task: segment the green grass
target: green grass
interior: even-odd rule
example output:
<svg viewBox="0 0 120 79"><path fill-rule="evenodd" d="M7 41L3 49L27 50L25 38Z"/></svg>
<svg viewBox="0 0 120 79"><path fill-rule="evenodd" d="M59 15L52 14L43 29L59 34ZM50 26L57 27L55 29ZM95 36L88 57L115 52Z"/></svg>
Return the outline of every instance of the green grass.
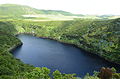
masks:
<svg viewBox="0 0 120 79"><path fill-rule="evenodd" d="M1 15L3 19L3 16L7 16L9 18L10 17L15 18L19 18L17 17L22 18L26 18L22 16L25 15L40 15L40 14L48 16L46 15L52 15L56 16L54 15L60 16L58 15L67 16L77 16L75 17L79 16L83 16L81 15L73 14L69 12L58 10L41 10L37 9L27 6L23 5L11 4L1 4L0 7L0 17Z"/></svg>

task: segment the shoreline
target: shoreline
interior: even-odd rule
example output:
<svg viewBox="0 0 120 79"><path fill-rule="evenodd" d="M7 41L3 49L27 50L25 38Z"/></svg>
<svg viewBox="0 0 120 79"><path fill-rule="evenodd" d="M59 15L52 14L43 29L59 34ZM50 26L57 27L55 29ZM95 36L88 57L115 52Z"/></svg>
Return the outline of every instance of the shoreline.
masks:
<svg viewBox="0 0 120 79"><path fill-rule="evenodd" d="M22 34L26 34L34 36L39 38L53 40L59 42L63 44L65 44L73 46L77 48L78 48L86 53L96 56L106 61L112 63L110 64L120 65L120 64L109 60L103 57L98 54L93 53L95 52L92 53L92 50L90 53L90 51L83 48L77 45L65 42L63 42L63 41L52 38L40 36L35 35L37 34L29 33L17 33L19 34L15 34L15 36ZM15 47L14 48L13 50L20 46L22 45L19 45ZM22 42L22 44L23 44L23 43Z"/></svg>
<svg viewBox="0 0 120 79"><path fill-rule="evenodd" d="M9 48L8 50L10 53L19 47L23 45L23 43L21 41L20 43Z"/></svg>

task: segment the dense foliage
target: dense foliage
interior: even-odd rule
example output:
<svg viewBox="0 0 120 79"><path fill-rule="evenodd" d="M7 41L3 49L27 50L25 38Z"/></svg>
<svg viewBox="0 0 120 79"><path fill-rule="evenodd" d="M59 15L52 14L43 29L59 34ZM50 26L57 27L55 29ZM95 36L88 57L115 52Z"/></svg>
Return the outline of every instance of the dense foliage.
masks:
<svg viewBox="0 0 120 79"><path fill-rule="evenodd" d="M19 60L15 58L9 53L10 49L11 49L17 46L21 45L21 44L20 40L15 37L14 35L21 33L27 33L35 35L35 36L49 38L57 40L62 42L67 43L73 44L85 50L98 55L110 61L116 62L116 63L120 64L120 41L119 37L120 33L120 19L106 20L101 20L83 19L75 19L77 20L69 21L48 21L42 22L19 20L10 20L6 21L2 20L0 22L0 78L3 79L51 79L50 75L49 74L51 73L50 70L44 67L42 68L35 68L32 66L24 64ZM76 74L62 74L57 69L54 73L53 71L53 78L56 79L81 79L73 76ZM87 74L84 78L85 79L99 79L98 74L95 73L93 76L91 76ZM115 72L115 73L112 74L113 79L118 79L120 78L120 74Z"/></svg>
<svg viewBox="0 0 120 79"><path fill-rule="evenodd" d="M12 23L6 22L0 22L0 79L39 79L37 78L42 79L50 79L50 71L49 69L44 67L42 68L35 68L32 66L25 64L18 59L14 58L10 52L10 50L16 47L21 45L22 44L20 40L15 37L14 34L18 32L12 27L14 26L10 24ZM69 74L69 76L74 76L71 74Z"/></svg>

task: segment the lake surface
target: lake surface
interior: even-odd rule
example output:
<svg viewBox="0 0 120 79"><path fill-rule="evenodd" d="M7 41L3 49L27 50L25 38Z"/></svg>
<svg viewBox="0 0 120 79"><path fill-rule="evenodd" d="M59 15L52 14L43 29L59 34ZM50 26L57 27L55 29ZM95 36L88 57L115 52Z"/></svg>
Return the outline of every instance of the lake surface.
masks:
<svg viewBox="0 0 120 79"><path fill-rule="evenodd" d="M21 34L17 36L23 43L23 45L15 50L14 50L12 54L17 58L24 62L24 63L34 65L36 67L48 67L52 72L56 70L57 69L63 73L76 73L78 77L79 76L83 76L87 73L88 73L92 74L94 70L98 70L102 67L115 67L116 69L120 69L120 65L115 65L108 62L94 55L88 53L79 49L80 48L73 47L75 46L65 44L52 40L40 38L25 34Z"/></svg>

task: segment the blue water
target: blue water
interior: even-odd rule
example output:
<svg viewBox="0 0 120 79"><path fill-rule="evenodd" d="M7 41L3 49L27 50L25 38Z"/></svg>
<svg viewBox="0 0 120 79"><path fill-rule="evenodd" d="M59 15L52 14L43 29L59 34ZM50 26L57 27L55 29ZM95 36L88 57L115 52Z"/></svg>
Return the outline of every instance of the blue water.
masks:
<svg viewBox="0 0 120 79"><path fill-rule="evenodd" d="M71 45L64 44L53 40L45 39L40 38L29 35L23 34L21 34L17 36L23 43L24 44L20 47L13 51L13 55L17 58L22 60L20 61L22 61L27 64L34 65L36 67L48 67L52 72L56 70L57 69L63 73L76 73L78 77L79 76L83 76L87 73L88 73L92 74L94 70L98 71L101 67L114 67L118 69L120 69L120 65L118 65L112 64L94 55L90 54L75 47Z"/></svg>

